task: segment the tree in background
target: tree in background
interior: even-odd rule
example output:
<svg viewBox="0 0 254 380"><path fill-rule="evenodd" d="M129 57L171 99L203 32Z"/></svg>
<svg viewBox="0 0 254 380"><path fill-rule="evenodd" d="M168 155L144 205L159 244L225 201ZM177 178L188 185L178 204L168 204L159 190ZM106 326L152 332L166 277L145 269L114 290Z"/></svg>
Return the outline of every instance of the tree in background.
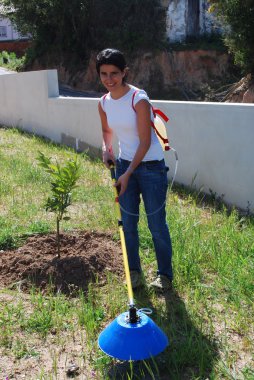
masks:
<svg viewBox="0 0 254 380"><path fill-rule="evenodd" d="M36 51L36 55L51 51L72 53L77 55L81 58L88 56L91 50L99 50L106 47L115 47L125 51L131 52L139 48L148 48L152 49L158 47L165 38L165 13L158 0L69 0L0 0L9 10L8 17L16 24L18 31L24 34L29 33L32 37Z"/></svg>
<svg viewBox="0 0 254 380"><path fill-rule="evenodd" d="M91 14L91 30L93 37L93 44L99 49L114 45L124 51L132 52L136 49L155 49L162 46L166 33L166 19L165 10L160 5L160 0L103 0L94 0L93 14Z"/></svg>
<svg viewBox="0 0 254 380"><path fill-rule="evenodd" d="M234 57L236 64L240 66L245 74L250 73L254 74L254 0L210 0L211 6L209 11L217 11L219 15L223 18L230 27L225 37L225 42Z"/></svg>
<svg viewBox="0 0 254 380"><path fill-rule="evenodd" d="M16 25L19 32L23 34L30 34L34 43L37 54L44 53L54 49L58 52L61 51L72 51L78 47L82 48L85 37L88 33L89 20L90 16L90 8L92 1L80 0L2 0L3 4L9 9L8 16Z"/></svg>

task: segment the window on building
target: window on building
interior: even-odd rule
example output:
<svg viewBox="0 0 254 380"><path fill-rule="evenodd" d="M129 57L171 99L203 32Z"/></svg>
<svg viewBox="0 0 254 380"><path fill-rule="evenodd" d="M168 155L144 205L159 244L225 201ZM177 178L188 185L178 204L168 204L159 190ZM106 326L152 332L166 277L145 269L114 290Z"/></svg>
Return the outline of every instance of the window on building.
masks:
<svg viewBox="0 0 254 380"><path fill-rule="evenodd" d="M7 37L7 27L5 26L0 26L0 37Z"/></svg>

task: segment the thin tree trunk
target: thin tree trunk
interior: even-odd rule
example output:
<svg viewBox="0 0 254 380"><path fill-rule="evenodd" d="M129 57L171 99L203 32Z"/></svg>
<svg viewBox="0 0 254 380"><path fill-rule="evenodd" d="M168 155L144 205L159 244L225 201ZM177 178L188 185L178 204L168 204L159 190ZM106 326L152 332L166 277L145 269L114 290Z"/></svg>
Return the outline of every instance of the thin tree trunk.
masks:
<svg viewBox="0 0 254 380"><path fill-rule="evenodd" d="M57 250L58 258L60 258L60 221L57 217L57 237L56 235L57 239Z"/></svg>

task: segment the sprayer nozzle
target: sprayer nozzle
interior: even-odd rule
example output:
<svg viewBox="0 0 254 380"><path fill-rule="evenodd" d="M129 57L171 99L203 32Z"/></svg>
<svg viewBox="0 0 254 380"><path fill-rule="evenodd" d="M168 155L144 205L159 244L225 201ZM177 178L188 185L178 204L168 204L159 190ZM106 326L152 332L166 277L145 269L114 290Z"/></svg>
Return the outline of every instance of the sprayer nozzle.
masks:
<svg viewBox="0 0 254 380"><path fill-rule="evenodd" d="M131 305L129 309L128 317L127 318L127 322L130 323L138 323L136 322L140 321L140 317L138 316L136 307L133 305Z"/></svg>

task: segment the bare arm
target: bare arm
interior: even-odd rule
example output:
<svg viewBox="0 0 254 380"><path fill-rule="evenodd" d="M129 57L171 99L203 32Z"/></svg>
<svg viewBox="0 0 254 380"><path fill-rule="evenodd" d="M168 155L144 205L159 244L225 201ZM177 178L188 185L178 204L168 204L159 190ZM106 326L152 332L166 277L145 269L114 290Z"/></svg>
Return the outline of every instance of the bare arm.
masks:
<svg viewBox="0 0 254 380"><path fill-rule="evenodd" d="M149 149L151 142L151 120L150 111L151 105L145 100L141 100L136 104L135 108L137 115L137 125L139 138L140 142L138 146L137 150L132 161L127 170L118 180L116 185L121 187L119 195L122 195L125 191L127 187L129 178L131 174L140 163Z"/></svg>
<svg viewBox="0 0 254 380"><path fill-rule="evenodd" d="M113 132L111 128L109 128L106 114L103 110L100 103L98 105L98 109L101 121L103 140L102 149L103 157L103 161L107 168L108 166L109 168L108 161L111 160L115 163L115 159L112 147Z"/></svg>

